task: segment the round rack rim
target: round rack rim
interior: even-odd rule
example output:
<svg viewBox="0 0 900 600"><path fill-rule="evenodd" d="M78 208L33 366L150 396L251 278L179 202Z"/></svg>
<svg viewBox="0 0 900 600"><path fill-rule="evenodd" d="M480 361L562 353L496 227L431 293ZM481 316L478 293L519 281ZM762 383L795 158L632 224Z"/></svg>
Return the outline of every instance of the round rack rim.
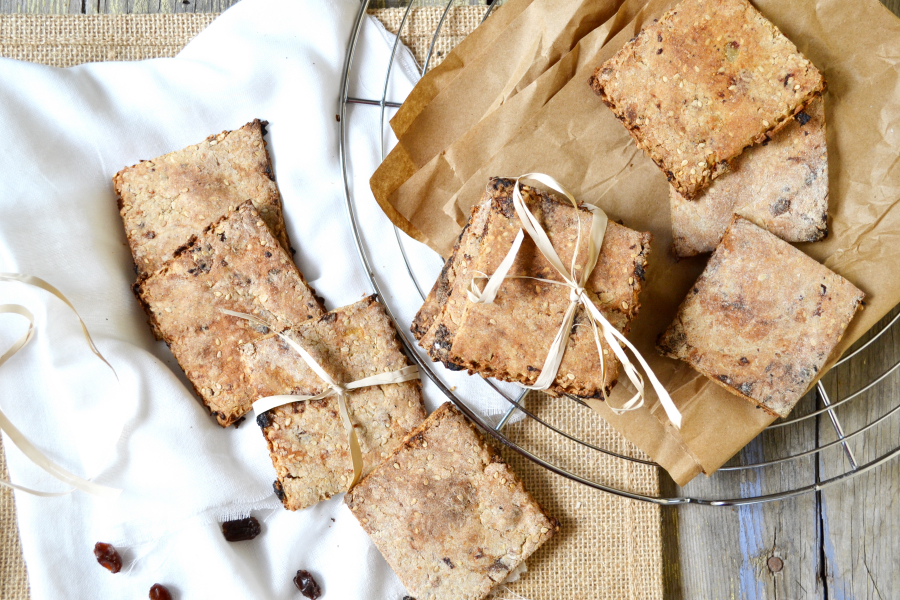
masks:
<svg viewBox="0 0 900 600"><path fill-rule="evenodd" d="M900 368L900 360L858 390L832 403L820 381L816 386L818 397L824 406L803 415L782 420L770 425L767 430L780 429L828 414L838 438L822 445L817 435L814 449L755 463L721 467L719 471L734 472L760 469L818 455L823 450L841 445L851 468L831 477L803 486L774 493L725 498L709 498L686 496L652 496L621 489L582 477L544 459L515 443L503 433L502 428L513 413L518 411L569 440L613 458L656 467L663 474L663 469L651 461L623 455L587 442L545 421L523 406L526 389L515 399L504 393L489 379L482 379L511 405L497 426L492 426L453 392L433 370L431 361L424 358L399 322L381 289L364 244L349 182L346 140L348 104L360 104L380 107L380 122L383 133L386 107L399 107L400 103L387 100L390 78L397 55L401 33L417 0L410 0L406 5L391 52L380 100L349 97L350 77L357 44L370 0L361 0L348 44L340 88L338 152L342 175L345 204L359 259L370 282L394 324L407 354L453 403L469 418L498 441L533 462L557 474L590 487L622 497L663 505L694 504L712 506L738 506L780 500L820 491L878 467L900 454L900 445L864 464L858 464L847 442L885 421L900 410L900 403L846 435L834 409L863 395ZM899 312L867 341L835 363L834 367L845 364L868 348L900 321ZM430 42L421 73L427 72L442 27L453 4L453 0L447 0ZM423 301L425 293L410 264L403 240L395 225L395 238L409 275ZM483 22L500 2L491 2L482 17ZM383 161L385 140L383 135L380 144L380 153ZM576 402L584 404L579 398L571 397Z"/></svg>

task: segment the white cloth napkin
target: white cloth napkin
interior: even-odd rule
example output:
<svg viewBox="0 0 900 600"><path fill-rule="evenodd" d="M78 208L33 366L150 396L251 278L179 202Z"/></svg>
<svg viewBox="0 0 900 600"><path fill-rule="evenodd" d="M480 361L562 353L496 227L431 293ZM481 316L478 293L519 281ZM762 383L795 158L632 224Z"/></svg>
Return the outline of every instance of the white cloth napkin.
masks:
<svg viewBox="0 0 900 600"><path fill-rule="evenodd" d="M19 527L33 598L141 598L157 582L167 585L178 598L296 598L291 578L301 567L314 573L328 598L400 599L406 592L338 497L301 512L285 512L272 492L273 469L260 431L249 418L239 429L220 429L194 397L169 349L152 338L143 313L131 293L134 274L110 179L121 168L185 146L257 118L268 120L270 148L298 265L331 309L348 304L373 291L357 256L346 212L338 151L340 75L359 4L356 0L245 0L222 15L175 59L84 65L64 70L0 59L0 272L20 272L43 277L67 295L84 319L99 348L118 372L119 380L87 348L74 315L51 295L14 283L0 283L0 303L21 303L37 315L36 339L0 370L0 407L38 447L64 468L125 491L117 501L102 501L79 492L59 498L39 498L16 492ZM346 119L351 192L387 300L404 331L422 302L403 265L392 227L369 193L368 180L382 156L379 108L352 105ZM355 60L350 95L380 99L393 39L374 19L365 18ZM497 415L509 406L477 379L437 369L484 415ZM4 437L12 481L43 490L64 490L66 486L39 471ZM219 520L253 513L264 525L257 540L230 544L220 535ZM402 101L419 75L410 53L401 45L387 99ZM405 244L426 293L442 265L436 254L407 238ZM97 565L91 551L96 540L116 543L126 563L122 573L113 576ZM0 353L22 333L24 321L9 315L0 317ZM434 385L426 382L426 402L430 411L446 399Z"/></svg>

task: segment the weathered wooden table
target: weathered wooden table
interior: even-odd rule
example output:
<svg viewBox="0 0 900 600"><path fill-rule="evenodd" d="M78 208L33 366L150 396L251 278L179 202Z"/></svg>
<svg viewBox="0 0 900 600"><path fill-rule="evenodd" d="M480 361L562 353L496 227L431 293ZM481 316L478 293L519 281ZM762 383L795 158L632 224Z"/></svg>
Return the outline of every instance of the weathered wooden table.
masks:
<svg viewBox="0 0 900 600"><path fill-rule="evenodd" d="M732 508L720 508L690 505L663 509L663 524L666 598L704 599L769 598L780 600L803 599L900 599L900 501L894 501L900 489L900 460L895 460L868 473L818 493L777 502ZM0 13L72 14L221 12L239 0L0 0ZM831 396L844 396L859 389L900 360L900 334L894 329L860 359L829 374L823 381ZM756 460L767 457L769 443L776 438L781 450L802 451L836 438L833 430L810 419L807 426L769 433L751 443L743 454ZM856 404L865 408L840 417L851 432L900 403L900 376L896 372ZM782 482L794 487L825 479L841 470L842 453L824 453L820 458L782 468ZM864 436L850 445L862 462L873 459L900 443L900 426L893 420L872 436ZM715 497L721 484L714 478L693 484L692 493ZM892 11L900 16L900 0L881 0ZM394 6L401 0L374 0L372 6ZM482 4L484 0L455 0L461 4ZM445 0L425 0L425 4L444 4ZM899 306L884 322L900 312Z"/></svg>

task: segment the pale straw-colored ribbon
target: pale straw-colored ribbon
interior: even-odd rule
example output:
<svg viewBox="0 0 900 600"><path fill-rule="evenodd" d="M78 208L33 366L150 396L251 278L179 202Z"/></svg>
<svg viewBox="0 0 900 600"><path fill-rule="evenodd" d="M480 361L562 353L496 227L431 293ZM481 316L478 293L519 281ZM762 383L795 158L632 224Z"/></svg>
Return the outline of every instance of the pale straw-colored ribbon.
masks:
<svg viewBox="0 0 900 600"><path fill-rule="evenodd" d="M337 396L341 418L347 432L354 473L354 477L349 487L352 490L362 475L363 461L362 454L355 429L352 423L346 403L346 393L352 390L372 386L399 383L420 378L418 366L407 366L395 371L379 373L350 383L342 384L335 381L302 346L289 337L278 332L270 325L264 321L251 315L220 308L222 313L237 317L267 328L275 333L292 348L327 386L326 390L316 395L277 395L258 399L253 403L254 417L274 408L295 402L324 399L333 395Z"/></svg>
<svg viewBox="0 0 900 600"><path fill-rule="evenodd" d="M555 381L566 347L577 307L583 305L592 327L601 365L601 378L605 380L605 364L600 338L601 334L619 360L628 378L636 389L635 395L620 408L609 406L614 413L619 414L640 408L644 404L645 390L644 378L628 357L619 342L627 347L641 365L671 422L680 428L683 417L669 395L638 351L603 315L590 298L584 287L597 262L608 222L607 215L598 207L586 204L582 207L592 213L592 220L587 257L579 278L574 277L581 240L580 221L576 219L577 237L570 268L566 269L538 220L527 207L520 190L520 179L535 180L560 192L578 209L578 204L572 195L552 177L539 173L529 173L516 178L513 190L513 204L522 226L518 232L509 251L493 274L473 277L467 296L471 302L492 303L503 281L508 278L521 278L532 279L555 285L562 285L570 288L570 302L561 325L552 343L539 377L533 385L523 387L536 390L547 390ZM526 232L546 259L560 275L562 281L522 276L508 275L523 241ZM483 291L478 289L476 279L489 279Z"/></svg>
<svg viewBox="0 0 900 600"><path fill-rule="evenodd" d="M16 428L4 413L0 410L0 428L8 437L32 462L55 478L74 487L66 492L46 492L32 489L0 479L0 485L22 491L37 496L50 497L67 495L77 489L92 495L109 499L117 498L122 490L99 485L78 476L58 466L32 444L22 432ZM52 294L65 303L75 314L79 321L84 336L92 352L110 368L118 381L118 377L114 369L96 347L85 324L70 301L56 288L38 277L15 273L0 273L0 282L17 282L39 288ZM34 336L34 316L26 307L15 304L0 305L0 314L17 314L29 320L28 330L0 357L0 367L27 344Z"/></svg>

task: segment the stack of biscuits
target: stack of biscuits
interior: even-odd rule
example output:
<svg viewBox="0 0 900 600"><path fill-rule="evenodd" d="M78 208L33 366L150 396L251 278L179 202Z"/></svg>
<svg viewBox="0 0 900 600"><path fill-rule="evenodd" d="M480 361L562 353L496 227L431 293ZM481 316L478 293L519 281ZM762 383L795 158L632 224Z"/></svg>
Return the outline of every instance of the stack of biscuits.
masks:
<svg viewBox="0 0 900 600"><path fill-rule="evenodd" d="M468 302L467 293L476 276L494 273L512 245L521 224L512 203L514 181L492 177L456 243L453 251L410 328L427 355L449 368L531 386L538 378L570 302L570 288L539 280L563 281L529 237L524 240L506 279L492 304ZM596 265L584 286L592 300L610 324L624 334L639 310L639 297L646 272L651 236L609 221ZM599 349L584 307L579 305L560 367L548 393L553 395L568 394L591 398L606 398L618 379L619 362L602 336ZM522 198L548 235L563 264L569 266L576 251L575 273L578 278L587 258L592 214L588 209L528 185L521 185Z"/></svg>
<svg viewBox="0 0 900 600"><path fill-rule="evenodd" d="M312 352L315 359L337 382L348 383L379 372L397 370L410 364L399 346L393 326L374 296L328 313L293 262L279 194L264 139L266 123L256 120L237 130L224 132L195 145L124 169L113 178L138 277L133 289L157 338L166 342L205 406L223 427L239 422L259 397L287 394L317 395L325 385L278 335L290 337ZM348 488L353 472L349 441L333 398L288 404L259 415L277 476L275 489L287 508L300 509ZM423 421L425 413L418 380L361 389L349 393L348 409L365 457L364 473L398 445L403 436ZM222 313L223 309L252 315L269 326L260 325Z"/></svg>
<svg viewBox="0 0 900 600"><path fill-rule="evenodd" d="M344 384L409 366L393 324L374 295L328 313L293 262L279 194L264 140L266 123L256 120L237 130L214 135L201 143L121 170L113 179L138 278L133 290L148 316L153 334L167 343L204 405L223 427L240 422L257 399L279 395L315 396L327 391L327 385L285 340L301 345L333 380ZM345 501L411 593L421 598L482 598L558 529L558 521L546 515L512 471L457 409L445 404L427 420L419 380L357 388L346 393L346 407L362 451L364 478ZM320 399L291 402L260 413L256 419L267 442L276 477L273 490L287 509L300 510L349 489L354 473L349 440L335 395ZM224 314L223 309L256 316L257 323ZM636 293L622 296L636 308ZM464 530L468 543L453 541ZM625 309L618 321L627 324Z"/></svg>
<svg viewBox="0 0 900 600"><path fill-rule="evenodd" d="M785 417L814 381L862 302L864 293L787 242L816 242L827 235L828 177L822 75L778 29L745 0L685 0L641 32L595 72L589 84L669 179L674 253L679 258L714 251L706 269L681 306L674 322L658 340L661 354L686 361L709 378L775 416Z"/></svg>

